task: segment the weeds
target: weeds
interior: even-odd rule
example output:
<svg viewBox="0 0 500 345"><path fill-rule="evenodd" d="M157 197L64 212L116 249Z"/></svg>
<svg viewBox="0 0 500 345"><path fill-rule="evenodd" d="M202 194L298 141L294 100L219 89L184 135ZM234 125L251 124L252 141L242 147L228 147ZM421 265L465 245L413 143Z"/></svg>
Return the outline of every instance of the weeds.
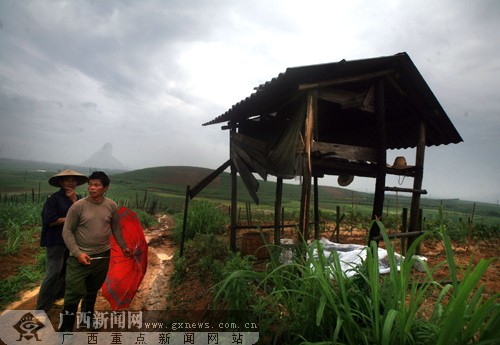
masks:
<svg viewBox="0 0 500 345"><path fill-rule="evenodd" d="M330 258L324 256L320 242L316 242L307 249L307 262L296 261L290 264L279 264L275 258L266 272L255 272L247 268L232 272L219 284L215 299L227 303L236 303L239 308L247 307L255 312L256 316L263 315L260 320L261 333L264 338L275 343L405 344L463 344L475 342L485 344L492 344L500 338L500 307L497 302L499 294L486 299L482 297L483 287L478 284L492 260L484 260L474 267L470 263L459 282L446 226L438 227L432 235L441 237L446 249L447 257L445 262L450 268L451 284L442 286L432 278L434 271L421 262L426 272L419 282L413 281L412 270L416 259L413 254L420 241L431 233L417 239L409 249L398 270L394 248L389 240L384 225L380 224L391 269L389 275L380 275L378 264L378 251L374 242L367 251L367 258L361 266L355 269L356 275L350 278L342 271L338 255L334 252ZM419 308L437 293L438 298L432 303L434 312L430 320L420 316ZM318 251L318 258L313 258L313 249Z"/></svg>
<svg viewBox="0 0 500 345"><path fill-rule="evenodd" d="M4 309L7 304L16 300L20 292L30 287L35 286L40 282L44 275L45 271L45 250L38 253L35 264L19 267L19 273L15 275L2 280L0 284L0 309Z"/></svg>
<svg viewBox="0 0 500 345"><path fill-rule="evenodd" d="M212 202L205 200L193 202L188 211L188 214L186 227L185 240L193 239L196 234L222 234L228 223L228 217ZM177 241L180 242L181 234L183 225L183 221L180 219L174 223L181 225L175 228L173 233Z"/></svg>

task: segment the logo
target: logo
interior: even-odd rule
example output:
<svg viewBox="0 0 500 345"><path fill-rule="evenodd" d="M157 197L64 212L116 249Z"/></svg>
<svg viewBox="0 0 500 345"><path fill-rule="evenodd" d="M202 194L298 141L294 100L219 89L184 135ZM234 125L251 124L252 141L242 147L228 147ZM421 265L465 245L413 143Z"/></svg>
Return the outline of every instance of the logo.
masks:
<svg viewBox="0 0 500 345"><path fill-rule="evenodd" d="M28 340L32 339L33 337L38 341L42 341L38 337L37 332L44 327L45 327L43 323L38 320L30 311L21 317L17 323L13 326L19 334L20 336L17 341L21 341L24 338Z"/></svg>

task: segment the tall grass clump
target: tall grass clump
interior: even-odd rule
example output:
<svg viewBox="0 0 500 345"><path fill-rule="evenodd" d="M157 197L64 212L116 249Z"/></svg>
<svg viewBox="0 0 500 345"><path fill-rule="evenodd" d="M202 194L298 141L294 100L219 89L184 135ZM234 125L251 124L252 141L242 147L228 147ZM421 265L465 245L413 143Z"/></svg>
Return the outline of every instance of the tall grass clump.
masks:
<svg viewBox="0 0 500 345"><path fill-rule="evenodd" d="M12 255L17 253L22 243L27 241L29 242L34 240L34 234L35 232L39 233L41 225L41 204L27 203L22 204L16 203L0 203L0 237L4 240L2 246L0 254L5 255Z"/></svg>
<svg viewBox="0 0 500 345"><path fill-rule="evenodd" d="M41 225L41 211L44 203L0 203L0 224L6 224L7 221L11 221L18 224L23 223L33 225Z"/></svg>
<svg viewBox="0 0 500 345"><path fill-rule="evenodd" d="M471 343L492 344L500 338L498 294L488 299L481 297L485 289L478 284L492 260L481 261L474 269L470 263L459 282L457 275L457 268L454 262L449 239L442 228L436 230L442 238L447 252L446 264L450 269L452 284L443 285L433 279L435 269L431 269L422 261L419 265L425 269L417 282L412 273L415 261L419 259L413 255L417 246L428 234L414 241L405 258L396 255L383 225L378 221L383 236L391 269L388 275L379 274L379 251L375 243L366 248L366 257L361 265L353 269L352 276L342 272L339 256L334 251L328 258L324 253L321 243L316 241L308 247L305 261L298 258L291 264L281 264L274 258L265 272L255 272L249 269L236 271L226 277L219 285L215 298L223 300L227 295L235 299L233 290L250 283L254 285L254 294L243 299L259 318L261 335L268 342L280 344L314 343L323 344L465 344ZM430 318L420 309L430 304L433 312Z"/></svg>
<svg viewBox="0 0 500 345"><path fill-rule="evenodd" d="M17 274L6 278L0 281L0 309L4 309L8 304L18 299L20 291L23 291L30 287L34 286L40 283L45 273L45 268L46 252L41 250L37 252L35 263L20 267Z"/></svg>
<svg viewBox="0 0 500 345"><path fill-rule="evenodd" d="M222 234L229 222L228 216L224 213L212 202L205 200L200 200L192 203L189 208L188 211L185 236L185 240L193 239L196 234ZM174 218L176 219L175 223L181 225L176 227L173 231L176 240L180 241L183 224L183 220L179 218L182 216L180 215Z"/></svg>
<svg viewBox="0 0 500 345"><path fill-rule="evenodd" d="M487 344L500 344L500 292L486 299L483 295L485 288L480 282L491 263L499 258L482 259L474 268L472 257L467 267L463 268L456 266L453 259L453 252L451 243L448 237L445 223L443 221L438 230L442 237L446 254L446 263L449 265L451 284L443 285L434 309L433 320L439 326L439 332L436 344L466 344L470 343ZM440 207L440 219L444 218ZM459 272L463 278L460 279Z"/></svg>
<svg viewBox="0 0 500 345"><path fill-rule="evenodd" d="M137 215L138 217L142 227L145 229L157 224L158 222L157 217L154 216L145 211L139 209L135 209L133 210Z"/></svg>

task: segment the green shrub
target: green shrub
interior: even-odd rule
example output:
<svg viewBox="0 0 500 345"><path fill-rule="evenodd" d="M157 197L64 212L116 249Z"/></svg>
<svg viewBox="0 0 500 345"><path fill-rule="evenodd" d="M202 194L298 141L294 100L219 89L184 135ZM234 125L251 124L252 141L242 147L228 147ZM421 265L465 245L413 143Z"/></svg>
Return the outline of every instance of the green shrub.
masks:
<svg viewBox="0 0 500 345"><path fill-rule="evenodd" d="M181 257L180 258L177 254L176 256L174 265L169 281L172 286L177 286L183 282L187 276L188 272L188 262L185 256Z"/></svg>
<svg viewBox="0 0 500 345"><path fill-rule="evenodd" d="M157 224L157 217L148 213L148 212L138 209L134 209L133 211L137 214L140 221L142 227L145 229Z"/></svg>
<svg viewBox="0 0 500 345"><path fill-rule="evenodd" d="M186 240L193 239L196 234L222 234L229 222L228 216L221 211L214 203L204 200L193 202L190 206L188 212L185 235L184 239ZM182 233L183 222L178 215L176 218L176 224L181 224L175 228L173 232L177 241L180 241Z"/></svg>
<svg viewBox="0 0 500 345"><path fill-rule="evenodd" d="M234 254L230 252L229 248L226 242L221 236L213 234L196 234L195 238L186 242L184 257L177 257L175 263L173 271L171 275L171 281L174 286L186 279L189 272L189 268L192 267L192 271L200 282L211 286L216 282L220 281L224 274L224 262Z"/></svg>
<svg viewBox="0 0 500 345"><path fill-rule="evenodd" d="M223 280L215 286L217 293L215 299L216 300L220 297L224 302L223 307L230 310L248 310L254 298L254 293L251 284L252 277L256 276L252 270L251 272L251 264L246 257L242 257L240 253L235 253L226 262L223 269Z"/></svg>

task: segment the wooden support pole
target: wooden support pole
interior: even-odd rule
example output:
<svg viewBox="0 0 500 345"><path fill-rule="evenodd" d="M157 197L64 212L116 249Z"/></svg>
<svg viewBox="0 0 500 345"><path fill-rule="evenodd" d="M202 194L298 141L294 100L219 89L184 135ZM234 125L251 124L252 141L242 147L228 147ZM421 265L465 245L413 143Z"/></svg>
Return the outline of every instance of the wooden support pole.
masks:
<svg viewBox="0 0 500 345"><path fill-rule="evenodd" d="M387 161L386 154L387 146L386 142L385 103L384 78L380 78L375 81L375 108L377 120L377 127L376 125L378 139L377 156L377 170L375 191L372 215L373 220L377 219L382 220L385 190L386 170ZM369 241L379 236L381 231L375 222L370 231Z"/></svg>
<svg viewBox="0 0 500 345"><path fill-rule="evenodd" d="M425 142L426 132L425 123L422 121L420 124L419 135L416 152L416 163L415 161L416 173L414 179L413 190L422 190L423 172L425 151L425 147L426 141ZM411 232L418 231L419 216L420 204L420 193L413 193L411 202L409 226L408 231ZM411 246L413 242L413 238L409 238L407 242L407 249Z"/></svg>
<svg viewBox="0 0 500 345"><path fill-rule="evenodd" d="M469 250L469 245L471 244L473 236L474 222L475 213L476 203L473 203L472 213L470 218L469 219L468 223L469 225L467 238L466 245L466 250Z"/></svg>
<svg viewBox="0 0 500 345"><path fill-rule="evenodd" d="M277 178L276 189L275 201L274 220L274 244L276 245L280 245L280 231L281 219L282 197L283 178L279 177Z"/></svg>
<svg viewBox="0 0 500 345"><path fill-rule="evenodd" d="M318 189L319 191L318 184L318 177L314 177L314 228L314 239L318 240L319 238L319 200Z"/></svg>
<svg viewBox="0 0 500 345"><path fill-rule="evenodd" d="M181 236L180 252L179 255L181 257L183 256L185 237L186 230L187 224L187 220L189 203L190 195L190 187L191 186L187 185L185 198L184 213L183 222L183 226Z"/></svg>
<svg viewBox="0 0 500 345"><path fill-rule="evenodd" d="M408 230L407 223L408 225L408 208L403 208L402 213L402 218L401 233L406 233ZM406 239L403 237L401 240L401 250L403 255L406 255L407 250L406 245Z"/></svg>
<svg viewBox="0 0 500 345"><path fill-rule="evenodd" d="M285 216L285 211L284 207L282 207L281 212L281 234L284 235Z"/></svg>
<svg viewBox="0 0 500 345"><path fill-rule="evenodd" d="M332 234L330 238L330 240L333 240L335 235L336 235L336 242L339 243L340 243L340 225L343 220L345 216L345 214L344 212L341 216L340 211L340 206L336 206L336 224Z"/></svg>
<svg viewBox="0 0 500 345"><path fill-rule="evenodd" d="M304 134L304 143L305 147L303 155L302 174L303 181L302 182L301 202L300 215L300 232L302 236L302 241L307 242L309 235L308 227L309 221L310 196L311 188L312 169L311 162L311 150L312 144L315 112L317 111L317 91L313 90L308 93L307 100L307 109Z"/></svg>
<svg viewBox="0 0 500 345"><path fill-rule="evenodd" d="M306 166L308 161L304 160L303 169L303 174L301 194L301 199L300 216L299 227L300 233L302 238L298 239L307 242L309 235L308 231L310 200L311 177Z"/></svg>
<svg viewBox="0 0 500 345"><path fill-rule="evenodd" d="M230 223L231 221L230 228L230 248L234 253L236 250L236 236L237 214L237 169L231 161L231 218ZM231 127L231 137L234 132L235 134L235 129ZM232 142L232 140L229 141ZM230 150L231 153L231 147Z"/></svg>

